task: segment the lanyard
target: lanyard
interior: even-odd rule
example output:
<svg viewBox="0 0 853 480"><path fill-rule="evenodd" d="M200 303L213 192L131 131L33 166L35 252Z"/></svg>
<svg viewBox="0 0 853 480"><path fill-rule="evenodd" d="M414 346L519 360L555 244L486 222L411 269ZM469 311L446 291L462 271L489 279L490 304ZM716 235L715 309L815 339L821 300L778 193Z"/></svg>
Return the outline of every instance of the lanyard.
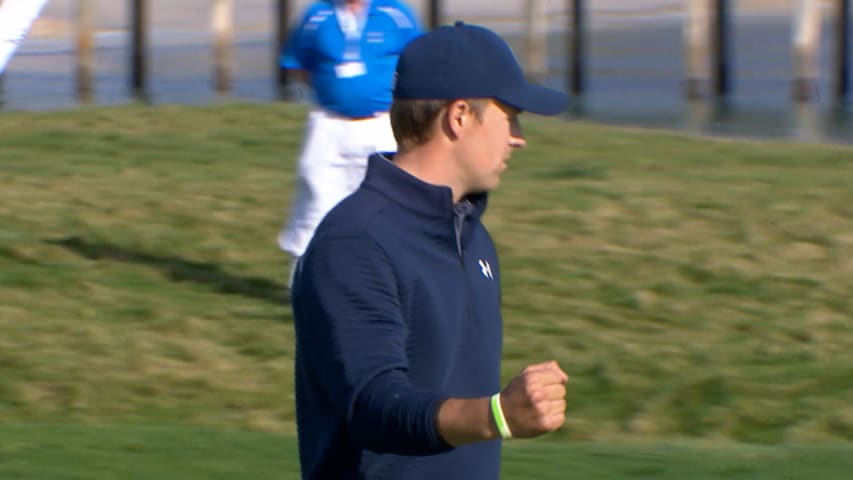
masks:
<svg viewBox="0 0 853 480"><path fill-rule="evenodd" d="M336 1L335 12L341 30L345 38L344 61L358 61L361 57L361 39L367 20L370 7L370 0L365 0L361 11L357 15L347 8L343 0Z"/></svg>

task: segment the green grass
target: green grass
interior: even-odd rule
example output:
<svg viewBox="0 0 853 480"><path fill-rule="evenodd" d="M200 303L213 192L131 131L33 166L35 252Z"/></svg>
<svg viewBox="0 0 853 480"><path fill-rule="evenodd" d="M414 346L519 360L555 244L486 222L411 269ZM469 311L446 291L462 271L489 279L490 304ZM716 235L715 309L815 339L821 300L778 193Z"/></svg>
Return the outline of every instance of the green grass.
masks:
<svg viewBox="0 0 853 480"><path fill-rule="evenodd" d="M115 479L208 480L245 479L249 480L298 479L298 467L295 440L291 437L267 433L211 430L173 427L37 425L0 426L0 478L22 480L110 480Z"/></svg>
<svg viewBox="0 0 853 480"><path fill-rule="evenodd" d="M0 426L0 477L21 480L109 480L116 479L209 480L226 479L265 480L295 480L299 478L295 439L291 436L258 432L229 431L167 426L147 427L119 425L108 426L34 425ZM652 444L584 443L536 441L512 441L505 446L502 478L509 480L578 478L588 480L634 479L661 480L689 479L696 480L780 480L797 479L846 480L853 466L851 447L843 445L798 446L725 446L673 441Z"/></svg>
<svg viewBox="0 0 853 480"><path fill-rule="evenodd" d="M706 449L739 465L735 452L752 452L772 465L775 454L805 459L836 450L794 445L849 445L853 437L853 301L853 148L703 139L668 133L614 128L524 116L530 147L515 154L485 217L502 257L505 329L505 379L527 364L555 357L571 375L567 426L544 443L516 444L507 449L506 471L524 473L526 459L566 449L591 452L603 444L617 459L638 449L641 459L671 451L668 442L684 442L685 458L702 458ZM292 318L282 295L286 264L274 241L291 197L304 110L293 105L228 105L208 107L130 107L0 115L0 437L15 438L4 425L45 434L44 424L62 424L78 437L121 436L125 424L136 433L174 426L175 441L199 443L211 431L210 457L221 459L230 435L258 435L247 461L266 462L262 442L288 442L293 433ZM536 472L539 479L594 461L583 456ZM658 478L680 478L676 456L665 456ZM169 460L152 449L146 468L165 468ZM56 451L57 468L82 453ZM0 450L3 468L9 468L8 450ZM602 467L623 473L615 459ZM130 454L114 450L117 465ZM840 454L825 460L843 466ZM239 468L238 459L221 469Z"/></svg>

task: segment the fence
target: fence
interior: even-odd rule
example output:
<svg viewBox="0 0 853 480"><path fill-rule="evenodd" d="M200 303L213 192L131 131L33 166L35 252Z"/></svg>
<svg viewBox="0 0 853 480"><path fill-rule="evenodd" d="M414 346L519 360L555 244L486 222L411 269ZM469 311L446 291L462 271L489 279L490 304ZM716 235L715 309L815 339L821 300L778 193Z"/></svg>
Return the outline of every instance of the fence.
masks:
<svg viewBox="0 0 853 480"><path fill-rule="evenodd" d="M690 99L727 96L731 94L732 56L730 41L734 1L726 0L686 0L665 2L659 9L678 12L683 17L684 95ZM523 28L522 58L525 70L533 81L539 82L549 75L547 34L555 28L565 30L565 89L578 98L583 98L588 86L587 74L590 20L598 12L591 9L592 0L518 0L518 12ZM798 101L808 101L814 96L814 81L819 75L816 58L826 5L831 5L835 40L832 72L835 100L846 103L850 98L850 0L793 0L795 7L791 13L793 29L790 47L794 68L791 73L792 97ZM211 0L210 23L214 36L212 48L212 86L218 93L228 94L232 83L234 63L232 57L234 0ZM129 69L129 88L134 96L144 100L148 92L147 74L149 59L146 37L149 26L150 1L146 0L129 0L130 13L128 65ZM76 56L76 93L82 103L90 102L93 95L93 12L96 0L73 0ZM298 0L271 0L275 29L273 41L278 45L282 44L293 21ZM456 4L447 0L421 0L428 26L434 28L444 22L449 7ZM281 97L285 95L288 80L286 71L279 69L274 57L275 82ZM631 2L611 2L611 10L631 15ZM490 20L487 14L480 19Z"/></svg>

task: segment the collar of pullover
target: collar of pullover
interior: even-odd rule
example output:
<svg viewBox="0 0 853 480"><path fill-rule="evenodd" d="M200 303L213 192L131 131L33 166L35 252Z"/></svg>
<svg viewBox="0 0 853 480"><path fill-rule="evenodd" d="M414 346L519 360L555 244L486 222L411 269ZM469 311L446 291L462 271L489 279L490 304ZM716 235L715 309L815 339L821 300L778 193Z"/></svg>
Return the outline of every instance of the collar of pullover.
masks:
<svg viewBox="0 0 853 480"><path fill-rule="evenodd" d="M405 208L424 216L448 218L456 216L460 213L460 208L464 211L464 215L478 219L482 216L487 204L487 194L467 195L459 204L454 205L452 201L452 192L451 187L431 184L423 181L394 165L391 160L393 156L389 154L374 154L369 158L367 171L363 186L380 192L394 202Z"/></svg>

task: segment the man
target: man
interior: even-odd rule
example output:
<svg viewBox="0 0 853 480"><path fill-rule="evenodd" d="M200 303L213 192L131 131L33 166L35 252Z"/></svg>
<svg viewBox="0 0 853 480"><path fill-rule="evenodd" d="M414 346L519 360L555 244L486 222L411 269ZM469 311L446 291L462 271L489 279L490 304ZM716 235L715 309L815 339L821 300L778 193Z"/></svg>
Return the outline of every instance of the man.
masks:
<svg viewBox="0 0 853 480"><path fill-rule="evenodd" d="M391 84L398 56L407 43L421 33L418 22L409 8L398 0L323 0L311 5L286 46L281 62L283 68L298 70L314 92L316 105L308 116L304 142L298 165L298 183L290 219L278 238L280 247L292 256L290 282L297 258L302 255L318 223L333 206L357 187L363 178L368 156L377 151L395 151L396 147L387 112L391 102Z"/></svg>
<svg viewBox="0 0 853 480"><path fill-rule="evenodd" d="M567 97L562 93L527 84L514 54L503 40L490 30L460 23L442 27L414 40L403 52L399 60L390 119L399 147L397 155L371 155L365 180L356 192L337 205L323 220L298 267L293 293L296 340L296 398L301 468L304 479L388 479L493 480L499 477L501 438L537 436L557 429L564 423L566 375L554 361L529 366L501 390L500 377L502 330L500 307L500 271L495 246L480 220L486 206L487 192L496 188L512 149L526 145L517 120L521 110L554 115L566 109Z"/></svg>

